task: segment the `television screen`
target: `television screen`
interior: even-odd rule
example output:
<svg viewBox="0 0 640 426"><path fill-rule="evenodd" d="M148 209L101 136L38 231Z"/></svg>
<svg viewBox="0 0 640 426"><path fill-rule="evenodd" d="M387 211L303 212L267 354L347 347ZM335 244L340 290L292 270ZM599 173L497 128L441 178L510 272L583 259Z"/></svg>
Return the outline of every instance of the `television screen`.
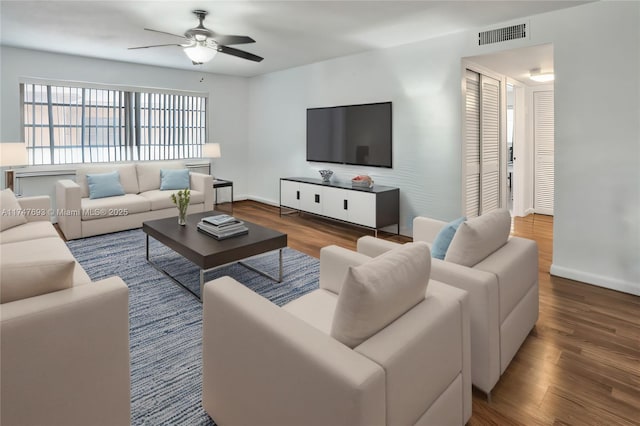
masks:
<svg viewBox="0 0 640 426"><path fill-rule="evenodd" d="M307 160L312 161L383 167L392 167L392 125L391 102L382 103L307 109Z"/></svg>

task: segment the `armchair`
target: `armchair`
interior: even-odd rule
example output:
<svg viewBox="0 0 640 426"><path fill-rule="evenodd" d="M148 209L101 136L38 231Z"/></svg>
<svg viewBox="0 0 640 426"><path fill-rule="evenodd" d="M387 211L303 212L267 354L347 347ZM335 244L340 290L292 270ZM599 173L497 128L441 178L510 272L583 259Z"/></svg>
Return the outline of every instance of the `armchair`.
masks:
<svg viewBox="0 0 640 426"><path fill-rule="evenodd" d="M490 393L537 321L538 315L538 250L535 241L517 237L509 237L511 218L507 210L498 210L465 222L454 235L444 260L432 259L431 278L467 291L469 296L471 327L472 379L474 385L490 397ZM423 241L431 245L440 231L445 226L445 222L424 217L415 217L413 224L414 241ZM399 244L366 236L358 240L356 249L359 253L374 257L398 246Z"/></svg>
<svg viewBox="0 0 640 426"><path fill-rule="evenodd" d="M344 307L348 303L345 296L352 288L348 277L367 269L376 270L382 261L335 246L322 248L320 259L320 288L297 299L280 308L229 277L223 277L205 284L203 306L203 407L219 425L345 425L352 426L436 424L445 425L462 425L471 417L471 397L468 310L466 292L432 280L424 283L416 304L369 337L351 347L335 338L337 323L345 324ZM391 274L402 275L403 265L399 265ZM428 254L426 243L414 247ZM391 281L394 287L402 283Z"/></svg>

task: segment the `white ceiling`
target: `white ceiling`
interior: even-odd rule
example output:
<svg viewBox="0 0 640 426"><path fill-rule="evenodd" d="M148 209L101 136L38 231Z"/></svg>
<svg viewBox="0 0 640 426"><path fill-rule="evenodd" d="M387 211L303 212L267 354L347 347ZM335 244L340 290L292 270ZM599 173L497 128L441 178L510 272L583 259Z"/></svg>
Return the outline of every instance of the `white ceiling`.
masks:
<svg viewBox="0 0 640 426"><path fill-rule="evenodd" d="M549 11L580 5L586 1L286 1L75 1L4 1L0 2L0 40L3 45L160 66L248 77L374 49L404 44L448 33L487 26ZM127 51L128 47L178 42L175 37L144 31L145 27L178 34L196 26L198 21L192 13L193 9L203 9L209 12L204 26L218 33L251 36L257 43L232 46L264 57L263 62L257 63L219 53L209 64L193 66L178 46Z"/></svg>
<svg viewBox="0 0 640 426"><path fill-rule="evenodd" d="M540 83L533 81L529 78L531 71L537 68L544 73L554 71L553 54L553 46L549 44L509 50L488 54L466 58L473 62L519 81L528 86L544 85L550 83Z"/></svg>

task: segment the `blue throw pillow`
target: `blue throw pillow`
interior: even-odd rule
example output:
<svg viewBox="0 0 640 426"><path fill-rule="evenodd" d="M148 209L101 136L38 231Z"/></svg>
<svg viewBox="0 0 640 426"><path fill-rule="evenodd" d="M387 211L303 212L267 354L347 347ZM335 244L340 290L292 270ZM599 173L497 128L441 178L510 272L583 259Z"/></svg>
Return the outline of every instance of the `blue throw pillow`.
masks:
<svg viewBox="0 0 640 426"><path fill-rule="evenodd" d="M161 183L160 190L174 190L189 189L190 178L189 177L189 169L161 169Z"/></svg>
<svg viewBox="0 0 640 426"><path fill-rule="evenodd" d="M113 172L101 174L87 174L86 176L89 189L89 195L90 199L93 199L125 195L125 192L120 182L119 174L118 170Z"/></svg>
<svg viewBox="0 0 640 426"><path fill-rule="evenodd" d="M445 225L440 231L437 235L432 245L431 252L432 258L444 260L446 253L451 242L458 228L466 219L466 217L461 217Z"/></svg>

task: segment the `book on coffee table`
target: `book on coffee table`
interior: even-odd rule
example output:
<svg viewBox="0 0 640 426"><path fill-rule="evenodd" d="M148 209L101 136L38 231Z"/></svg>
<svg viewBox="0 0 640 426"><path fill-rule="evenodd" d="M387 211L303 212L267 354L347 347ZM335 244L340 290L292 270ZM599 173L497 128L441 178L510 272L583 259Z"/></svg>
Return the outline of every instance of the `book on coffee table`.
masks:
<svg viewBox="0 0 640 426"><path fill-rule="evenodd" d="M206 222L199 222L197 226L201 228L212 233L217 233L221 234L224 233L228 233L239 230L244 230L248 228L242 223L231 224L218 227L210 225Z"/></svg>
<svg viewBox="0 0 640 426"><path fill-rule="evenodd" d="M242 224L243 222L230 215L223 214L221 215L209 216L202 219L200 221L216 227L221 227L228 226L236 224Z"/></svg>
<svg viewBox="0 0 640 426"><path fill-rule="evenodd" d="M214 226L204 221L200 221L197 226L198 230L211 236L217 239L223 239L230 238L235 236L247 234L249 229L242 223L228 224L224 226L220 227Z"/></svg>
<svg viewBox="0 0 640 426"><path fill-rule="evenodd" d="M242 235L244 235L248 234L248 229L235 231L228 233L213 233L199 227L198 226L198 231L212 237L217 240L222 240Z"/></svg>

